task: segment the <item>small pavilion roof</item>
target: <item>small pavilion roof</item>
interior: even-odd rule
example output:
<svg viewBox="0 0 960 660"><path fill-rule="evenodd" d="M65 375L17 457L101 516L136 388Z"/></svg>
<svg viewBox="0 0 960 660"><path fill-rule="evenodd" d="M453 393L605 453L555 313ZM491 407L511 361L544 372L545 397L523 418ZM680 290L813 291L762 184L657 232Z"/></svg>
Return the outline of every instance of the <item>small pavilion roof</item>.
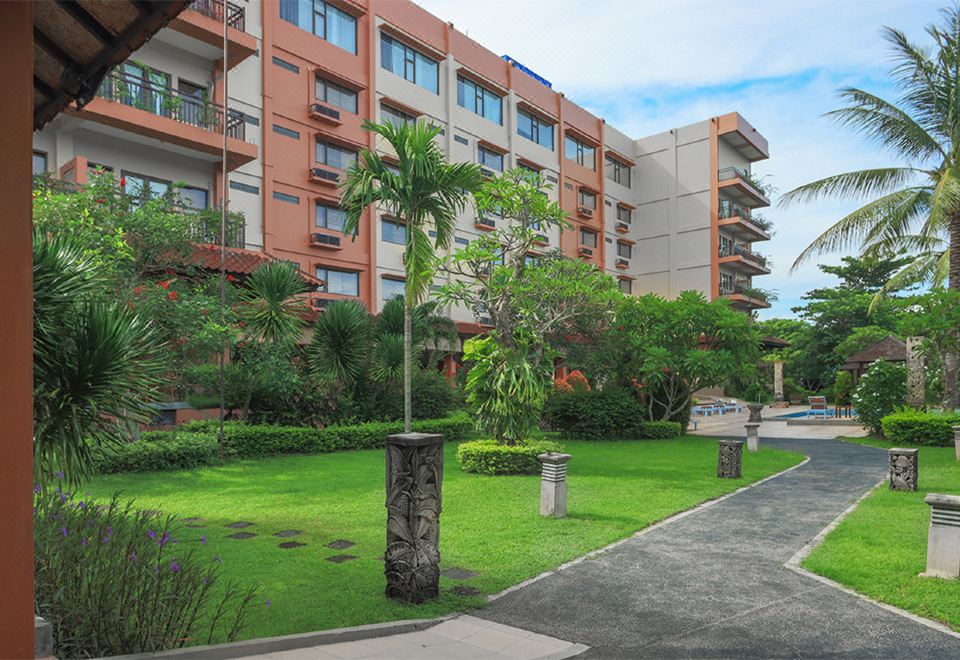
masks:
<svg viewBox="0 0 960 660"><path fill-rule="evenodd" d="M892 336L888 336L875 344L848 357L843 365L843 369L848 371L861 369L879 359L895 362L906 362L907 354L905 342Z"/></svg>

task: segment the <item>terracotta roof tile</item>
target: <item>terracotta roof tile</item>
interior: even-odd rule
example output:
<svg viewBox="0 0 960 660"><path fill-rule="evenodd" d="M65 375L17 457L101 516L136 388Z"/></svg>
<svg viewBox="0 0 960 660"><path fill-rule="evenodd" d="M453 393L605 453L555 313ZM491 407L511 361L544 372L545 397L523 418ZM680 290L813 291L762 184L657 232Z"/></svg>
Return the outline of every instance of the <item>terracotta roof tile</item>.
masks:
<svg viewBox="0 0 960 660"><path fill-rule="evenodd" d="M234 275L248 276L261 264L281 260L265 252L245 249L228 247L225 251L224 267L227 273ZM218 270L220 266L220 246L209 244L197 244L193 254L186 258L186 263L210 270ZM312 286L323 286L323 281L303 271L298 268L299 274L306 283Z"/></svg>

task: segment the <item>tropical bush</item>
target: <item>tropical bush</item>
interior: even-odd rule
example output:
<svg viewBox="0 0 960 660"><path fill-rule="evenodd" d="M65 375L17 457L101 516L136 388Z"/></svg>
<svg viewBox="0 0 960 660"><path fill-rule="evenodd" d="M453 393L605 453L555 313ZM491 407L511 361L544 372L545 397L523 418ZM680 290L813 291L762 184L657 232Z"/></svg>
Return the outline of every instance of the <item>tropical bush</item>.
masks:
<svg viewBox="0 0 960 660"><path fill-rule="evenodd" d="M462 443L458 448L457 457L462 469L466 472L491 475L539 474L541 469L537 456L544 453L561 451L561 447L558 443L550 441L530 441L521 445L505 445L493 440L481 440Z"/></svg>
<svg viewBox="0 0 960 660"><path fill-rule="evenodd" d="M202 466L212 465L218 462L218 446L216 434L208 433L183 433L154 431L143 433L139 441L98 449L94 455L94 470L100 473L138 472L189 469Z"/></svg>
<svg viewBox="0 0 960 660"><path fill-rule="evenodd" d="M852 403L853 385L853 381L851 373L847 371L838 371L834 384L833 399L835 405L848 405Z"/></svg>
<svg viewBox="0 0 960 660"><path fill-rule="evenodd" d="M666 421L658 420L641 422L638 427L638 434L641 439L667 439L679 437L683 434L684 427L681 422Z"/></svg>
<svg viewBox="0 0 960 660"><path fill-rule="evenodd" d="M673 438L682 435L684 427L681 421L649 420L647 408L642 405L634 392L625 388L612 387L602 390L585 390L554 393L548 401L544 417L548 424L565 438L580 440L617 440Z"/></svg>
<svg viewBox="0 0 960 660"><path fill-rule="evenodd" d="M247 608L257 591L234 584L220 584L219 558L211 562L200 558L192 546L177 542L181 526L172 518L162 519L114 499L106 506L72 496L59 489L35 495L34 523L35 545L35 611L53 626L56 656L63 658L88 658L159 651L191 644L234 641L243 629Z"/></svg>
<svg viewBox="0 0 960 660"><path fill-rule="evenodd" d="M852 396L852 401L856 409L859 420L872 434L883 435L882 419L904 404L906 393L906 367L879 360L871 364L860 380Z"/></svg>
<svg viewBox="0 0 960 660"><path fill-rule="evenodd" d="M937 414L924 412L912 409L903 409L882 418L882 425L883 435L891 441L901 446L933 446L950 447L954 446L954 435L952 427L960 424L960 414Z"/></svg>

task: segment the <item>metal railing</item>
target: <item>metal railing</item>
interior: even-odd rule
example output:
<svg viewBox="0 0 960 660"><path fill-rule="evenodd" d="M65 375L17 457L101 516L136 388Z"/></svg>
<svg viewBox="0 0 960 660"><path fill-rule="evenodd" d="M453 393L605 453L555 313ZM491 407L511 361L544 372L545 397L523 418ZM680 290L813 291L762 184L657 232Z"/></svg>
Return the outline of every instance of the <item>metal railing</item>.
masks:
<svg viewBox="0 0 960 660"><path fill-rule="evenodd" d="M245 31L245 10L242 6L222 0L193 0L190 8L197 12L214 19L221 23L223 22L225 6L227 14L227 25L241 31Z"/></svg>
<svg viewBox="0 0 960 660"><path fill-rule="evenodd" d="M741 256L754 262L765 268L767 262L766 257L741 246L733 244L733 245L726 244L719 247L719 257Z"/></svg>
<svg viewBox="0 0 960 660"><path fill-rule="evenodd" d="M739 283L721 282L720 287L720 295L731 295L738 294L755 300L759 300L765 302L769 302L766 292L745 284Z"/></svg>
<svg viewBox="0 0 960 660"><path fill-rule="evenodd" d="M718 171L718 180L722 181L735 178L739 178L765 197L768 195L764 185L752 176L750 172L744 169L733 166L729 166L723 168Z"/></svg>
<svg viewBox="0 0 960 660"><path fill-rule="evenodd" d="M105 77L98 90L97 96L160 116L170 118L187 125L193 126L219 134L223 133L225 111L223 106L194 96L185 95L170 87L154 83L137 76L114 70ZM226 125L228 137L245 141L245 123L243 113L230 110Z"/></svg>
<svg viewBox="0 0 960 660"><path fill-rule="evenodd" d="M196 242L216 245L220 245L220 221L219 213L214 215L204 215L203 220L191 227L190 238ZM233 248L245 248L245 222L231 218L226 225L225 240L225 246ZM200 214L194 211L184 209L183 213L195 213L199 220Z"/></svg>

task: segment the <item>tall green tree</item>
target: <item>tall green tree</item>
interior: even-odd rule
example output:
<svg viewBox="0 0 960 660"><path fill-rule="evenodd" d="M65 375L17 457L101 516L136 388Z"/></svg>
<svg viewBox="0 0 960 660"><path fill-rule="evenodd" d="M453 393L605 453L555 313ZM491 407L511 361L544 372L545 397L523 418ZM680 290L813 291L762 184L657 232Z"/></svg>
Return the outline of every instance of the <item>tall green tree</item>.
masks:
<svg viewBox="0 0 960 660"><path fill-rule="evenodd" d="M397 218L405 227L404 360L404 428L410 433L412 420L412 324L413 310L427 295L435 270L435 250L447 250L452 243L458 213L465 207L470 195L482 182L480 166L470 163L447 163L443 151L435 140L442 130L421 120L411 124L374 123L367 121L363 126L386 142L396 154L398 166L389 165L375 150L363 149L356 163L349 168L342 184L341 206L345 211L344 232L355 235L359 232L361 218L368 207L375 206ZM431 228L437 237L431 242L428 232Z"/></svg>
<svg viewBox="0 0 960 660"><path fill-rule="evenodd" d="M892 277L889 285L896 288L919 282L947 283L949 290L960 290L960 4L943 9L941 23L927 27L932 47L912 43L901 30L887 27L882 34L890 46L895 65L890 73L901 97L891 102L858 88L844 88L839 92L846 106L830 112L828 116L879 145L904 164L837 174L799 187L783 196L781 204L833 197L868 201L861 207L841 219L815 239L797 258L794 267L815 255L839 249L859 248L864 255L882 255L907 250L914 258ZM944 407L953 410L958 404L957 373L960 361L954 351L944 361Z"/></svg>

